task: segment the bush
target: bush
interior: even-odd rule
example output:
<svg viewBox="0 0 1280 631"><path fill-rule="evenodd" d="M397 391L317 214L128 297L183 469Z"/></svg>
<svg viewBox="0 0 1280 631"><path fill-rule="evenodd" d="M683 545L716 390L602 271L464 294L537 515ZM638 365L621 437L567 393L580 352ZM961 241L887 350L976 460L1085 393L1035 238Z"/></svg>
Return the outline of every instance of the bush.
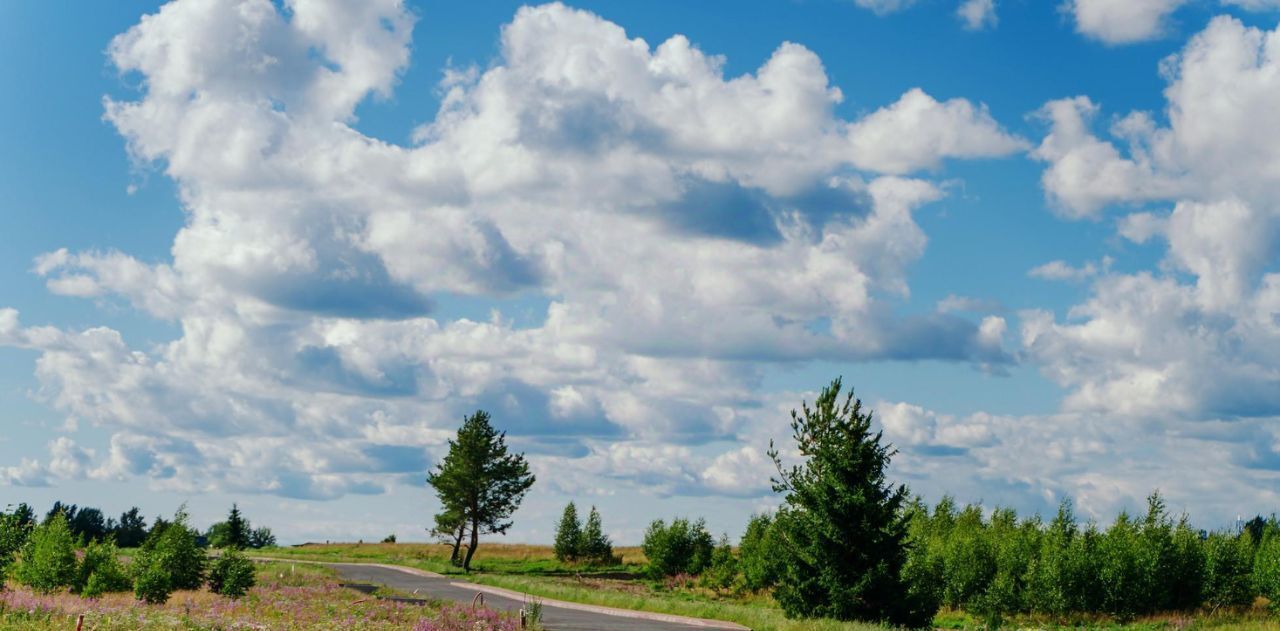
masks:
<svg viewBox="0 0 1280 631"><path fill-rule="evenodd" d="M113 542L109 540L105 542L92 542L87 546L84 556L77 569L77 574L73 586L73 590L85 597L95 597L104 593L129 591L132 586L128 575L118 559L118 550Z"/></svg>
<svg viewBox="0 0 1280 631"><path fill-rule="evenodd" d="M668 527L663 520L654 520L646 530L642 547L645 554L649 561L648 572L651 578L658 579L683 573L696 575L702 573L709 566L714 546L714 541L705 526L705 520L699 519L695 523L683 518L676 518Z"/></svg>
<svg viewBox="0 0 1280 631"><path fill-rule="evenodd" d="M135 596L140 600L149 604L164 604L173 590L172 583L170 577L161 564L149 558L140 558L134 562L135 572L134 588Z"/></svg>
<svg viewBox="0 0 1280 631"><path fill-rule="evenodd" d="M187 525L187 515L184 508L180 508L173 522L163 522L159 520L134 560L135 578L135 592L139 599L150 603L165 602L171 591L199 589L203 585L207 562L207 554L197 545L196 532Z"/></svg>
<svg viewBox="0 0 1280 631"><path fill-rule="evenodd" d="M22 557L15 570L15 578L21 583L41 592L50 592L63 588L72 586L76 578L76 567L75 542L64 515L60 511L43 524L34 528L22 549Z"/></svg>
<svg viewBox="0 0 1280 631"><path fill-rule="evenodd" d="M1253 570L1253 579L1255 590L1261 595L1269 599L1271 608L1275 610L1280 610L1280 529L1271 528L1263 537L1255 554Z"/></svg>
<svg viewBox="0 0 1280 631"><path fill-rule="evenodd" d="M702 576L703 585L716 589L726 589L733 585L738 574L738 559L734 554L726 533L714 549L708 566Z"/></svg>
<svg viewBox="0 0 1280 631"><path fill-rule="evenodd" d="M739 565L742 575L743 586L750 590L760 590L775 585L781 571L780 557L776 532L772 527L773 521L769 515L753 515L749 521L739 545Z"/></svg>
<svg viewBox="0 0 1280 631"><path fill-rule="evenodd" d="M242 597L255 583L255 570L252 562L241 554L233 550L228 550L213 562L209 572L208 584L211 590L222 595L235 599Z"/></svg>
<svg viewBox="0 0 1280 631"><path fill-rule="evenodd" d="M1212 609L1240 607L1251 603L1254 596L1251 583L1251 573L1253 561L1252 541L1248 535L1237 535L1221 533L1211 533L1205 543L1205 605Z"/></svg>
<svg viewBox="0 0 1280 631"><path fill-rule="evenodd" d="M397 536L393 533L384 538L382 541L383 544L395 544L397 541Z"/></svg>
<svg viewBox="0 0 1280 631"><path fill-rule="evenodd" d="M0 590L2 590L9 569L18 553L25 544L30 532L30 523L24 520L21 511L0 513Z"/></svg>

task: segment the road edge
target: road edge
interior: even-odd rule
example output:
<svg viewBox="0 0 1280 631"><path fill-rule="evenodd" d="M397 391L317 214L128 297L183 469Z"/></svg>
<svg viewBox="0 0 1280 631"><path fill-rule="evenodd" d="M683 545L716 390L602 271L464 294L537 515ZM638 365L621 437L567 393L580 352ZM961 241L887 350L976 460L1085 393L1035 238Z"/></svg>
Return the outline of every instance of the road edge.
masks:
<svg viewBox="0 0 1280 631"><path fill-rule="evenodd" d="M738 631L751 631L749 627L733 622L692 617L580 603L547 598L504 588L468 582L451 581L452 586L469 589L518 600L528 600L535 599L544 606L590 612L618 617L633 618L708 628Z"/></svg>

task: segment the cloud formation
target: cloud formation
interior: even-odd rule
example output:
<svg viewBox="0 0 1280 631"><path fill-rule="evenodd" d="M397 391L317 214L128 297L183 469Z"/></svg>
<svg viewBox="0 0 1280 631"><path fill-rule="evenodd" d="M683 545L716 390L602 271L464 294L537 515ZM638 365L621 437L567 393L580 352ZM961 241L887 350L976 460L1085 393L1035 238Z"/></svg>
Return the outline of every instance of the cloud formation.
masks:
<svg viewBox="0 0 1280 631"><path fill-rule="evenodd" d="M119 131L135 161L160 169L178 185L187 222L173 240L172 261L149 265L121 252L50 252L33 265L53 293L101 300L118 297L148 315L180 324L181 336L151 349L133 349L113 329L63 330L21 324L15 311L0 311L0 343L38 350L39 396L60 412L111 431L110 447L90 451L59 442L40 471L63 477L148 478L160 489L275 493L304 499L378 492L406 476L420 477L461 415L481 405L495 414L521 448L656 492L740 494L761 489L741 474L760 454L705 446L742 436L743 411L760 405L758 362L804 359L932 358L984 365L1009 363L1003 318L975 321L949 312L897 318L894 306L909 294L907 272L928 244L912 213L946 194L930 177L950 160L1006 157L1029 146L997 124L983 105L959 98L941 101L916 88L862 118L845 120L834 113L844 94L830 83L818 55L798 44L782 43L754 73L726 78L723 58L705 53L681 35L653 47L598 16L556 4L522 8L501 31L499 56L490 66L446 72L441 108L406 147L368 136L352 127L360 102L391 96L408 63L414 16L397 1L362 3L292 0L284 13L268 0L176 0L114 39L107 50L114 67L141 78L137 99L104 98L105 119ZM436 318L434 306L454 295L545 303L543 321L517 326L498 308L487 322ZM26 469L10 468L8 480L36 480Z"/></svg>

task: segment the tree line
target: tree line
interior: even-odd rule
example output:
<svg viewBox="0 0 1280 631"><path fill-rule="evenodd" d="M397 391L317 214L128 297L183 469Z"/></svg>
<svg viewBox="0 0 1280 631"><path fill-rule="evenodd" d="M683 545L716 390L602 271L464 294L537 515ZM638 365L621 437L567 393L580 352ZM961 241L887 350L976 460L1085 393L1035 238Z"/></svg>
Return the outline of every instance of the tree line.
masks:
<svg viewBox="0 0 1280 631"><path fill-rule="evenodd" d="M184 506L170 519L156 518L150 529L146 528L128 563L122 562L114 531L95 538L73 529L74 517L84 513L60 504L41 522L37 524L30 507L25 505L0 513L0 589L9 575L19 583L43 593L67 590L85 597L95 597L104 593L133 591L137 599L150 603L164 603L173 591L198 589L207 584L211 591L232 598L240 598L255 584L253 563L242 555L242 551L267 538L274 542L268 531L255 537L248 521L234 504L226 521L214 525L218 537L204 537L191 526ZM215 558L210 558L203 539L213 539L222 552Z"/></svg>
<svg viewBox="0 0 1280 631"><path fill-rule="evenodd" d="M59 515L63 517L72 536L83 543L112 541L118 548L135 548L141 546L150 533L163 528L170 523L161 516L155 518L153 525L149 527L139 508L133 507L122 513L118 519L106 517L103 511L97 508L55 501L39 523L46 524ZM257 549L276 545L276 538L269 527L254 528L244 519L234 503L227 520L215 523L202 533L197 532L197 540L200 544L218 548L232 546ZM5 513L19 526L29 528L37 525L37 515L31 506L25 503L21 503Z"/></svg>
<svg viewBox="0 0 1280 631"><path fill-rule="evenodd" d="M786 468L775 445L769 451L777 471L772 484L784 501L777 513L752 516L735 551L724 536L716 545L702 520L655 521L646 531L643 546L651 578L686 576L707 588L769 594L789 617L872 621L913 628L928 627L940 607L970 612L994 627L1013 616L1030 615L1066 622L1081 622L1102 614L1122 621L1157 612L1240 609L1263 597L1280 611L1280 525L1275 517L1251 519L1240 531L1205 532L1192 527L1187 515L1172 516L1158 491L1149 496L1144 515L1121 514L1108 527L1078 521L1068 500L1047 523L1038 515L1021 518L1010 508L987 511L975 504L960 507L948 496L932 507L885 477L893 451L872 428L872 416L850 392L842 398L838 379L792 416L792 433L800 463Z"/></svg>

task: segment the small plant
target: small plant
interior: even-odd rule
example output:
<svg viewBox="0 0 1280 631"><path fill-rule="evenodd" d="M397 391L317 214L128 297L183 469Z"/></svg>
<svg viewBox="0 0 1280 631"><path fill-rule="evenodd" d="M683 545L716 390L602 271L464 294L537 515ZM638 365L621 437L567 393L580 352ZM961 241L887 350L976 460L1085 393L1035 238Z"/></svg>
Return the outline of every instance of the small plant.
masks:
<svg viewBox="0 0 1280 631"><path fill-rule="evenodd" d="M603 532L602 519L596 507L592 505L586 524L581 533L578 546L578 556L589 563L604 565L616 562L613 553L612 543L608 536Z"/></svg>
<svg viewBox="0 0 1280 631"><path fill-rule="evenodd" d="M72 586L76 578L76 568L75 541L68 526L65 516L59 511L43 525L34 528L22 550L22 557L15 570L15 577L19 582L32 588L37 591L46 593Z"/></svg>
<svg viewBox="0 0 1280 631"><path fill-rule="evenodd" d="M525 604L522 610L524 628L534 631L541 631L542 627L543 607L543 602L540 598L534 597L530 597L525 600Z"/></svg>
<svg viewBox="0 0 1280 631"><path fill-rule="evenodd" d="M245 595L255 584L255 573L253 563L238 552L230 548L215 560L210 568L208 582L210 590L233 599L237 599Z"/></svg>

